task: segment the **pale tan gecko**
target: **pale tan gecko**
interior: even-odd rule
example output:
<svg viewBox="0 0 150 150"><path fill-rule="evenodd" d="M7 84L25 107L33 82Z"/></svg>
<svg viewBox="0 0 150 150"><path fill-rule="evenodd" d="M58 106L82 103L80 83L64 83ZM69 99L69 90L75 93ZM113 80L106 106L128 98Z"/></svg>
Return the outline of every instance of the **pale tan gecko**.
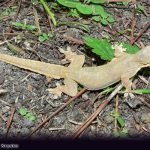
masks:
<svg viewBox="0 0 150 150"><path fill-rule="evenodd" d="M82 67L84 63L85 58L84 55L77 55L71 51L69 47L66 51L60 48L60 52L64 53L66 59L71 61L70 66L66 67L59 65L51 64L43 62L26 59L19 58L0 53L0 60L21 68L29 70L46 76L47 77L49 77L57 79L64 78L64 85L59 85L55 88L47 90L49 91L60 96L62 92L66 93L67 95L74 96L77 94L77 83L79 83L85 87L90 90L95 90L102 89L111 85L121 80L123 84L126 88L130 90L131 88L131 82L129 79L135 75L141 68L150 66L150 46L147 46L135 54L129 54L122 52L117 53L118 49L116 48L116 57L110 62L104 65L95 67Z"/></svg>

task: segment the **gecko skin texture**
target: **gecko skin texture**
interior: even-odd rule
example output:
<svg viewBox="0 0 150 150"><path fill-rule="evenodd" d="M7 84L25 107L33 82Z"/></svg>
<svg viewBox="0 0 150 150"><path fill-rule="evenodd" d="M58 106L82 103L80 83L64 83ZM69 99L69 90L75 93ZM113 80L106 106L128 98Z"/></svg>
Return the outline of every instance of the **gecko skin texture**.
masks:
<svg viewBox="0 0 150 150"><path fill-rule="evenodd" d="M76 55L75 53L71 52L71 50L68 46L68 50L66 51L60 48L60 52L65 54L65 59L69 60L71 62L69 66L67 67L59 65L51 64L43 62L31 60L29 59L24 59L0 53L0 60L18 67L25 69L44 75L49 78L53 78L57 79L64 78L64 85L59 85L55 88L48 89L48 91L59 96L61 96L61 92L65 93L70 96L75 96L77 93L77 83L79 83L89 90L95 90L102 89L111 85L121 80L123 85L128 89L130 90L131 88L131 82L129 79L135 75L141 68L150 66L150 46L147 46L139 51L135 54L129 54L122 52L119 53L119 56L117 53L115 58L110 62L104 65L99 66L95 67L82 67L84 63L84 59L85 59L84 55Z"/></svg>

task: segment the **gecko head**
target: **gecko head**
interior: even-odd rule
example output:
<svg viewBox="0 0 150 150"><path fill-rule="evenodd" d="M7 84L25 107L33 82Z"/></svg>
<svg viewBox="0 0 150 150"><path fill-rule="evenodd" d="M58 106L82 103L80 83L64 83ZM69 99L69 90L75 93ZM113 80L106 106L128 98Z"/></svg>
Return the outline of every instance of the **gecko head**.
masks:
<svg viewBox="0 0 150 150"><path fill-rule="evenodd" d="M150 65L150 46L146 46L146 47L137 53L137 57L139 62L145 65Z"/></svg>

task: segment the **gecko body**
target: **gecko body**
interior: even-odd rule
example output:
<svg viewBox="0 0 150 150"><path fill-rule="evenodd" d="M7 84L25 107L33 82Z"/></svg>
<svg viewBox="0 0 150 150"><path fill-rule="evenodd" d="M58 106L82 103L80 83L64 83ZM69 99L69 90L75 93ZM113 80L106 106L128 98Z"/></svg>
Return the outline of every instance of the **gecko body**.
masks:
<svg viewBox="0 0 150 150"><path fill-rule="evenodd" d="M123 84L127 89L131 89L131 82L129 79L135 75L141 68L150 66L150 46L147 46L135 54L131 55L120 51L119 55L110 62L104 65L99 66L95 67L82 67L84 63L84 55L77 55L74 53L69 49L66 51L60 48L60 52L64 53L66 58L67 59L71 61L70 66L66 67L59 65L51 64L43 62L32 60L19 58L14 56L10 56L5 54L0 54L0 60L21 68L29 70L46 76L49 77L57 79L64 78L64 85L59 85L55 88L47 90L49 91L60 96L62 92L63 92L71 96L75 96L77 93L77 83L79 83L85 87L90 90L95 90L102 89L115 83L121 80Z"/></svg>

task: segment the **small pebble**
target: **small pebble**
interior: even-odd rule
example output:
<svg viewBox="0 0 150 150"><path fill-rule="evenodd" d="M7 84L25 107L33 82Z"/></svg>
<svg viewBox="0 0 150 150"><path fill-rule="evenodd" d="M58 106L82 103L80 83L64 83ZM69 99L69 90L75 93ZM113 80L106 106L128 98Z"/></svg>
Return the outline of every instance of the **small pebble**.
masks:
<svg viewBox="0 0 150 150"><path fill-rule="evenodd" d="M32 73L31 75L31 79L32 78L38 81L39 79L40 81L41 77L39 74Z"/></svg>
<svg viewBox="0 0 150 150"><path fill-rule="evenodd" d="M21 86L19 85L14 85L14 88L15 92L21 92L22 90Z"/></svg>
<svg viewBox="0 0 150 150"><path fill-rule="evenodd" d="M106 124L110 124L114 121L114 117L113 117L109 115L105 117L104 116L104 121Z"/></svg>
<svg viewBox="0 0 150 150"><path fill-rule="evenodd" d="M3 113L5 113L9 111L10 109L10 107L8 106L6 106L2 108Z"/></svg>
<svg viewBox="0 0 150 150"><path fill-rule="evenodd" d="M82 97L84 100L88 100L89 98L88 94L84 93L82 96Z"/></svg>
<svg viewBox="0 0 150 150"><path fill-rule="evenodd" d="M150 113L145 113L143 114L142 114L141 118L142 122L146 123L150 123Z"/></svg>
<svg viewBox="0 0 150 150"><path fill-rule="evenodd" d="M24 119L23 122L23 127L32 127L34 124L34 122L27 119Z"/></svg>

